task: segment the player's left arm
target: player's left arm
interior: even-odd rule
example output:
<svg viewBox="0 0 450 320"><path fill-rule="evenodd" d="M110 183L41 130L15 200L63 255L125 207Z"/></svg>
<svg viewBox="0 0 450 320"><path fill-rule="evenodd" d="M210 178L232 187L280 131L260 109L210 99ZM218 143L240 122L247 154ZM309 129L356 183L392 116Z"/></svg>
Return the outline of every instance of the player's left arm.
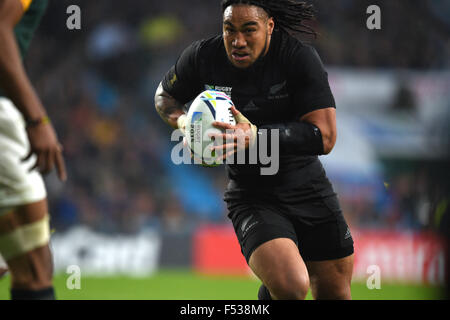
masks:
<svg viewBox="0 0 450 320"><path fill-rule="evenodd" d="M336 110L335 101L328 80L328 74L317 52L313 47L305 45L301 45L292 50L286 61L290 61L288 72L288 82L290 85L290 90L291 98L294 103L293 108L294 120L290 122L279 124L271 124L263 126L260 128L273 129L278 129L280 140L279 146L281 154L310 155L325 155L330 153L334 147L337 138L336 119Z"/></svg>
<svg viewBox="0 0 450 320"><path fill-rule="evenodd" d="M304 115L299 120L303 122L309 123L317 127L320 131L322 139L323 147L323 154L329 154L335 146L337 136L336 119L336 109L331 107L316 110L308 113Z"/></svg>
<svg viewBox="0 0 450 320"><path fill-rule="evenodd" d="M215 134L216 138L220 136L226 143L212 149L226 151L234 148L235 151L240 148L247 148L258 143L259 136L263 134L273 135L275 129L278 134L278 145L280 154L287 155L321 155L328 154L334 146L336 138L335 108L323 108L312 111L302 116L299 120L290 122L268 124L257 127L253 124L241 113L234 107L232 107L232 112L236 120L237 124L233 125L217 122L213 123L217 127L226 130L234 130L234 134ZM245 145L239 145L239 141L245 141ZM223 157L229 157L233 152L230 152ZM245 136L244 140L239 136Z"/></svg>
<svg viewBox="0 0 450 320"><path fill-rule="evenodd" d="M239 148L238 143L240 135L246 136L244 149L256 143L261 135L265 133L270 135L278 133L278 144L280 155L302 155L311 156L329 154L336 143L336 119L335 102L328 83L327 73L321 60L317 53L312 47L302 46L292 52L292 56L288 57L285 61L292 61L289 70L288 81L291 85L291 94L293 117L292 121L265 124L257 127L254 125L237 110L232 110L237 122L235 126L219 123L215 126L227 130L239 130L244 134L223 134L219 135L228 143L214 148L218 150L232 147Z"/></svg>

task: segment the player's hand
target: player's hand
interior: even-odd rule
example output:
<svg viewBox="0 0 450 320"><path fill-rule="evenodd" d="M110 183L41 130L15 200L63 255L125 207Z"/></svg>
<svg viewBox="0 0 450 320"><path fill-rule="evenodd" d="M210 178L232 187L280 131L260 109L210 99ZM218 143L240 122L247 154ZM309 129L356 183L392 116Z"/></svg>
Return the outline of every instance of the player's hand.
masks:
<svg viewBox="0 0 450 320"><path fill-rule="evenodd" d="M185 114L181 114L178 118L176 124L177 122L177 125L178 129L182 131L182 132L185 137L185 130L187 118L187 115Z"/></svg>
<svg viewBox="0 0 450 320"><path fill-rule="evenodd" d="M183 137L183 145L184 147L189 149L191 158L192 159L194 160L194 163L201 163L203 162L199 156L193 153L193 151L189 148L188 143L185 132L187 119L187 115L185 114L183 114L179 116L177 120L177 125L178 129L182 131Z"/></svg>
<svg viewBox="0 0 450 320"><path fill-rule="evenodd" d="M257 132L257 127L250 122L246 117L233 106L230 108L236 121L236 126L221 122L214 122L213 125L218 128L227 131L222 134L211 134L211 137L214 137L216 141L220 141L224 143L211 148L223 156L220 158L225 159L231 156L239 150L247 149L255 143Z"/></svg>
<svg viewBox="0 0 450 320"><path fill-rule="evenodd" d="M26 162L34 153L37 158L35 164L29 169L31 171L37 168L43 174L47 174L52 171L55 166L56 168L58 176L61 181L65 181L67 177L64 161L62 154L62 147L58 140L54 129L50 122L42 123L36 125L28 126L26 130L30 144L30 151L26 157L21 160Z"/></svg>
<svg viewBox="0 0 450 320"><path fill-rule="evenodd" d="M186 122L187 120L187 115L185 114L183 114L179 116L176 123L179 130L182 132L183 136L183 145L184 147L188 147L187 139L185 133ZM191 153L191 157L192 159L192 155Z"/></svg>

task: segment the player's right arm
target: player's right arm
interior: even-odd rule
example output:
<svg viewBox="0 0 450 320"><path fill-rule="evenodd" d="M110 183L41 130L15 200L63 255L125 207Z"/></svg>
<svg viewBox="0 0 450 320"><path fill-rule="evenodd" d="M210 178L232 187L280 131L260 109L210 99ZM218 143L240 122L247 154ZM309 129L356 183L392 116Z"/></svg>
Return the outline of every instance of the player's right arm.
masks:
<svg viewBox="0 0 450 320"><path fill-rule="evenodd" d="M156 91L155 96L155 107L157 111L161 118L173 128L175 129L182 128L183 123L178 124L177 122L182 122L182 119L179 118L186 114L183 109L183 104L179 102L168 93L164 89L162 83L160 83Z"/></svg>
<svg viewBox="0 0 450 320"><path fill-rule="evenodd" d="M26 159L30 157L33 153L38 157L33 168L38 168L44 174L49 172L56 166L60 179L65 181L66 177L64 162L61 153L62 149L59 143L54 130L49 120L45 109L39 99L24 69L21 58L19 49L14 34L14 28L24 13L25 9L23 4L27 1L13 0L0 0L0 86L4 92L12 101L22 114L27 124L27 133L30 143L31 150Z"/></svg>
<svg viewBox="0 0 450 320"><path fill-rule="evenodd" d="M198 78L197 58L202 41L198 41L193 43L183 51L176 63L166 74L156 90L155 97L155 107L160 117L174 129L184 129L185 117L184 105L201 92L201 84Z"/></svg>

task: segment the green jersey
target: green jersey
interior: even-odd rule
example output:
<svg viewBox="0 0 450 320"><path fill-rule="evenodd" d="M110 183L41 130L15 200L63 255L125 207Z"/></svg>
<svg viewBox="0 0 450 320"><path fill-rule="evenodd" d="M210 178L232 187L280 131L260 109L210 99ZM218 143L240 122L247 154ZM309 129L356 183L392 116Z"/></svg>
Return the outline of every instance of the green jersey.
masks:
<svg viewBox="0 0 450 320"><path fill-rule="evenodd" d="M31 4L29 0L23 0L22 3L26 3L25 11L23 15L15 27L14 30L15 37L23 60L27 52L33 36L39 24L48 4L48 0L31 0ZM0 96L2 95L1 88L0 89Z"/></svg>
<svg viewBox="0 0 450 320"><path fill-rule="evenodd" d="M48 4L48 0L33 0L29 6L24 13L21 19L16 25L14 29L15 35L20 51L22 58L24 58L28 49L34 33L37 28L44 13Z"/></svg>

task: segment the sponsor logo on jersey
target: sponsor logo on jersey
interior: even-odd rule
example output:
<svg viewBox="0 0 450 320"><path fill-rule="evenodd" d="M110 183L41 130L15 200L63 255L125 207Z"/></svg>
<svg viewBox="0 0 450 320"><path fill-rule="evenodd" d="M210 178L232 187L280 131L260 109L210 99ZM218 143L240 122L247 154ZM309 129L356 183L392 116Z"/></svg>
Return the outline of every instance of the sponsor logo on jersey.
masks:
<svg viewBox="0 0 450 320"><path fill-rule="evenodd" d="M230 97L231 97L232 91L232 87L223 86L215 85L211 85L205 84L205 90L214 90L219 91L224 93Z"/></svg>

